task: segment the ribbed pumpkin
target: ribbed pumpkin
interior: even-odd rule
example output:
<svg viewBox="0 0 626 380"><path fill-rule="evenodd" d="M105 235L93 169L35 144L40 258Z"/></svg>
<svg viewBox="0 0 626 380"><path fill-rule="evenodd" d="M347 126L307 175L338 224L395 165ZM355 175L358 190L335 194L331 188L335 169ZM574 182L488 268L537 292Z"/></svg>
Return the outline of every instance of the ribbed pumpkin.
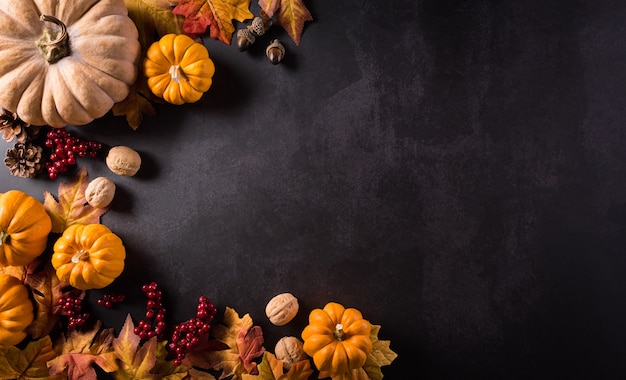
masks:
<svg viewBox="0 0 626 380"><path fill-rule="evenodd" d="M129 87L136 79L140 46L137 28L130 18L124 0L1 0L0 6L0 106L17 114L25 122L35 125L49 125L53 127L63 127L69 124L84 125L108 112L116 102L124 100L129 92Z"/></svg>
<svg viewBox="0 0 626 380"><path fill-rule="evenodd" d="M317 369L321 371L328 371L331 376L343 375L350 370L362 367L372 350L372 342L370 337L371 325L367 320L363 319L361 312L353 308L346 308L338 303L330 302L322 309L313 309L309 316L309 324L304 329L301 335L304 341L303 348L306 354L312 357Z"/></svg>
<svg viewBox="0 0 626 380"><path fill-rule="evenodd" d="M20 343L27 335L25 329L34 321L33 305L29 297L29 293L26 287L16 278L10 275L4 274L0 274L0 346L11 346Z"/></svg>
<svg viewBox="0 0 626 380"><path fill-rule="evenodd" d="M51 261L58 277L61 282L69 284L78 289L84 290L104 288L113 282L123 271L126 252L121 239L108 228L101 224L73 224L68 227L54 245L54 251Z"/></svg>
<svg viewBox="0 0 626 380"><path fill-rule="evenodd" d="M186 103L192 103L198 101L211 86L215 68L214 63L209 57L206 47L186 35L166 34L158 41L153 43L147 51L147 55L144 61L144 73L148 79L147 83L152 92L157 96L172 104L180 105Z"/></svg>
<svg viewBox="0 0 626 380"><path fill-rule="evenodd" d="M0 195L0 266L22 266L30 263L45 250L49 233L51 232L51 221L42 204L33 197L19 190L11 190Z"/></svg>

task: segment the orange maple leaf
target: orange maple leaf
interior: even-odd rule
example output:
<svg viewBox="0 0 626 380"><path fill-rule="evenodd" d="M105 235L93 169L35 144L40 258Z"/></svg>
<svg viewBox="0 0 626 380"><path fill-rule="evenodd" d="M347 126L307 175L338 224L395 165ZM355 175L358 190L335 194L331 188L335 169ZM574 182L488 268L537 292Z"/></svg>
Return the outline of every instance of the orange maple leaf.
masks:
<svg viewBox="0 0 626 380"><path fill-rule="evenodd" d="M218 39L224 43L230 45L235 28L232 20L236 20L241 22L255 17L249 9L250 4L250 0L180 0L177 6L173 9L172 13L176 15L181 15L185 17L183 25L183 29L185 33L193 37L207 33L208 27L210 38Z"/></svg>
<svg viewBox="0 0 626 380"><path fill-rule="evenodd" d="M100 223L100 217L108 211L109 207L101 208L96 208L87 204L85 196L85 191L89 183L89 180L86 167L83 166L76 177L70 183L60 183L58 189L58 202L51 193L44 191L44 207L52 221L52 232L57 233L61 233L69 226L76 223L89 224Z"/></svg>
<svg viewBox="0 0 626 380"><path fill-rule="evenodd" d="M304 4L302 0L259 0L259 4L263 13L271 18L278 12L276 22L285 29L296 45L299 45L305 22L313 20L312 16Z"/></svg>

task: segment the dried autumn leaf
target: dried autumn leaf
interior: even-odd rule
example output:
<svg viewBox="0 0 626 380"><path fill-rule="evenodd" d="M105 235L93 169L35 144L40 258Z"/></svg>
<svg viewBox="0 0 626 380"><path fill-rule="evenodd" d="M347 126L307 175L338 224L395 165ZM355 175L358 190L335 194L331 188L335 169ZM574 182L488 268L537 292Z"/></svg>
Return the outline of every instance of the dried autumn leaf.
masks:
<svg viewBox="0 0 626 380"><path fill-rule="evenodd" d="M379 340L378 336L381 326L379 325L373 325L370 334L370 338L372 342L372 352L368 356L364 365L363 369L367 372L369 377L374 380L382 380L383 376L381 370L381 366L390 365L397 356L395 352L390 349L390 340Z"/></svg>
<svg viewBox="0 0 626 380"><path fill-rule="evenodd" d="M252 328L253 324L252 318L247 313L241 319L236 311L227 306L221 323L212 327L212 334L215 339L229 346L226 350L208 352L207 357L211 365L209 367L215 370L222 370L219 380L224 379L230 376L241 377L242 374L248 373L241 358L237 342L240 332L246 333Z"/></svg>
<svg viewBox="0 0 626 380"><path fill-rule="evenodd" d="M155 356L157 360L154 367L152 368L151 373L157 375L161 378L171 380L181 380L185 378L189 375L188 373L189 367L183 365L177 366L171 361L166 360L168 353L166 348L167 344L167 341L160 341L162 342L157 342Z"/></svg>
<svg viewBox="0 0 626 380"><path fill-rule="evenodd" d="M248 373L256 373L256 364L255 360L262 356L265 351L263 344L264 342L262 330L260 326L254 326L249 330L241 329L237 337L237 345L240 357Z"/></svg>
<svg viewBox="0 0 626 380"><path fill-rule="evenodd" d="M156 41L162 36L171 33L182 34L183 30L182 26L185 18L174 14L173 15L172 10L178 1L156 0L124 0L128 10L128 14L135 24L139 33L139 40L144 53L152 43Z"/></svg>
<svg viewBox="0 0 626 380"><path fill-rule="evenodd" d="M0 379L61 379L66 377L64 375L51 377L46 363L54 359L57 355L53 349L51 340L49 336L46 336L38 340L32 341L22 350L14 346L0 346Z"/></svg>
<svg viewBox="0 0 626 380"><path fill-rule="evenodd" d="M125 116L128 124L134 130L138 129L143 119L143 115L155 115L156 111L152 104L143 94L151 91L140 91L136 82L131 88L128 96L121 102L114 104L112 111L115 116ZM141 80L143 84L146 78L141 74L137 81Z"/></svg>
<svg viewBox="0 0 626 380"><path fill-rule="evenodd" d="M47 335L52 331L57 324L58 320L58 316L54 309L59 307L58 301L64 294L63 289L66 285L62 284L59 280L50 262L47 261L41 265L27 267L26 275L23 282L27 285L31 292L36 305L34 321L28 326L27 331L32 337L37 338Z"/></svg>
<svg viewBox="0 0 626 380"><path fill-rule="evenodd" d="M209 339L208 333L199 338L199 343L190 350L185 356L182 363L187 366L197 367L203 369L208 370L212 368L213 364L208 357L208 353L214 351L220 351L230 348L225 344L215 339Z"/></svg>
<svg viewBox="0 0 626 380"><path fill-rule="evenodd" d="M188 375L183 379L186 380L216 380L214 376L209 373L192 368L188 370Z"/></svg>
<svg viewBox="0 0 626 380"><path fill-rule="evenodd" d="M259 0L259 4L263 13L272 18L277 11L276 23L285 29L296 45L299 45L305 22L313 20L312 16L304 4L302 0Z"/></svg>
<svg viewBox="0 0 626 380"><path fill-rule="evenodd" d="M76 177L70 183L60 183L58 189L58 202L51 193L44 191L44 201L43 205L52 221L52 232L61 233L69 226L76 223L87 224L100 223L100 217L108 211L109 207L101 208L96 208L88 205L84 194L89 182L86 166L83 166Z"/></svg>
<svg viewBox="0 0 626 380"><path fill-rule="evenodd" d="M66 373L68 379L74 379L97 380L97 374L92 365L96 364L103 370L109 373L118 369L116 353L112 349L113 334L112 329L105 329L101 331L101 321L98 321L91 329L83 331L73 330L67 337L62 334L59 338L55 345L55 349L59 354L56 358L48 362L48 366L52 375L58 375Z"/></svg>
<svg viewBox="0 0 626 380"><path fill-rule="evenodd" d="M113 347L117 356L120 361L119 369L113 373L114 378L118 380L141 379L155 379L158 377L150 372L155 367L157 360L155 353L157 349L157 344L156 337L151 338L142 345L139 337L134 332L134 324L129 313L124 324L117 337L113 341Z"/></svg>
<svg viewBox="0 0 626 380"><path fill-rule="evenodd" d="M236 20L241 22L255 17L249 9L250 5L250 0L180 0L177 6L174 8L173 13L185 17L183 28L184 32L192 37L195 36L205 34L209 27L209 37L217 39L230 46L235 27L232 20Z"/></svg>
<svg viewBox="0 0 626 380"><path fill-rule="evenodd" d="M288 372L284 373L283 361L276 358L274 354L266 351L261 362L258 366L259 374L255 375L244 374L241 380L308 380L313 373L309 360L305 360L292 364Z"/></svg>

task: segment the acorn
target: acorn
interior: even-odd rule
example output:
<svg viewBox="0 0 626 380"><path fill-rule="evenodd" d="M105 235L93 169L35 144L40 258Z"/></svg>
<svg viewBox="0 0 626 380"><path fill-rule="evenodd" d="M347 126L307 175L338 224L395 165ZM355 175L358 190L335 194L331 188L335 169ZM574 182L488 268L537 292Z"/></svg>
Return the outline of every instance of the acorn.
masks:
<svg viewBox="0 0 626 380"><path fill-rule="evenodd" d="M266 55L271 63L275 65L281 62L285 55L285 49L278 39L274 39L271 43L266 49Z"/></svg>
<svg viewBox="0 0 626 380"><path fill-rule="evenodd" d="M253 19L252 23L245 28L237 30L237 45L238 49L242 52L246 50L254 43L257 36L262 36L268 30L272 27L273 23L272 19L267 17L258 17L258 16Z"/></svg>

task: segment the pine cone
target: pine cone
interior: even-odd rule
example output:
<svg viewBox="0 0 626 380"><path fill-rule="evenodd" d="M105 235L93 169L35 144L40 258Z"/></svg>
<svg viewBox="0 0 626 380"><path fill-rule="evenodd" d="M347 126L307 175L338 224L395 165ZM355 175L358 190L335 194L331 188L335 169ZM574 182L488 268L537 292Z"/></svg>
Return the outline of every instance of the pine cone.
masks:
<svg viewBox="0 0 626 380"><path fill-rule="evenodd" d="M39 146L32 145L31 143L16 143L14 148L7 150L5 161L5 163L13 176L25 178L34 178L42 169L41 161L43 149Z"/></svg>
<svg viewBox="0 0 626 380"><path fill-rule="evenodd" d="M0 107L0 133L2 133L2 137L6 142L11 142L16 138L18 143L24 143L31 139L35 139L39 133L40 127L30 125L19 118L17 114L6 110Z"/></svg>

